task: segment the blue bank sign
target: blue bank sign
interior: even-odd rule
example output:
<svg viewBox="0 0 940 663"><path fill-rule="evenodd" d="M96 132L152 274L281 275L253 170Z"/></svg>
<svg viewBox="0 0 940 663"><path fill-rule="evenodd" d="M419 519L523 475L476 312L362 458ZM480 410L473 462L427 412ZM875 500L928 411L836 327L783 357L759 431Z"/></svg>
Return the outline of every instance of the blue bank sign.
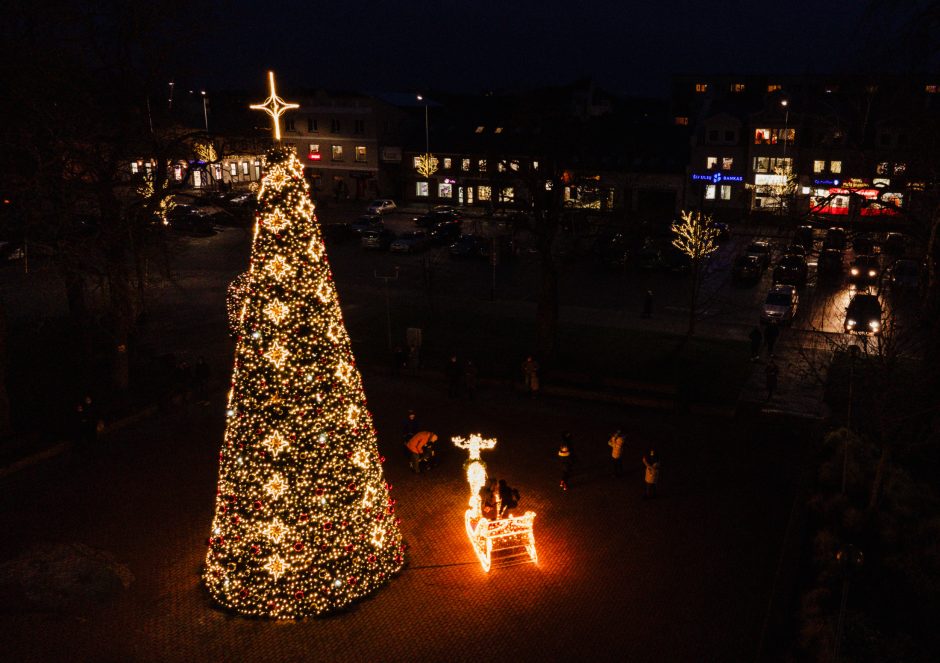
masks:
<svg viewBox="0 0 940 663"><path fill-rule="evenodd" d="M738 176L725 174L718 172L719 173L697 174L692 174L691 178L694 180L708 181L717 184L723 182L743 182L743 176Z"/></svg>

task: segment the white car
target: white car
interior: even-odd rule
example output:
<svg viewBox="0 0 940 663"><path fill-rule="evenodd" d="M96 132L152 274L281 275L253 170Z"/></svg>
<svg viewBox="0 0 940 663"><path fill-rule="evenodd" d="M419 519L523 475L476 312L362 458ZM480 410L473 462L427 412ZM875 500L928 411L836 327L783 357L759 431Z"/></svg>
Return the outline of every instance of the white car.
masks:
<svg viewBox="0 0 940 663"><path fill-rule="evenodd" d="M761 322L769 324L787 324L791 322L796 312L799 299L796 287L792 285L776 285L769 291L761 309L760 318Z"/></svg>
<svg viewBox="0 0 940 663"><path fill-rule="evenodd" d="M377 214L379 215L393 212L397 207L394 201L390 199L376 199L369 204L368 211L369 214Z"/></svg>

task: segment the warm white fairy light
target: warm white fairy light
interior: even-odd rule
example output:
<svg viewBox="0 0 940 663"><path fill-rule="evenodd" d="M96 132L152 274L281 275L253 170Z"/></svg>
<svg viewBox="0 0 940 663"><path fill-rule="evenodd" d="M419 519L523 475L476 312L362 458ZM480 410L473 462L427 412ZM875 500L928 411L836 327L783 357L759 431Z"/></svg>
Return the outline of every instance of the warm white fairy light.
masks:
<svg viewBox="0 0 940 663"><path fill-rule="evenodd" d="M279 119L287 110L299 108L299 104L290 103L286 102L276 94L274 73L269 71L269 81L270 95L263 103L251 105L250 109L262 110L268 114L273 120L273 132L275 140L280 142L281 138L280 124Z"/></svg>
<svg viewBox="0 0 940 663"><path fill-rule="evenodd" d="M237 347L229 396L217 498L204 579L216 602L243 614L287 618L324 613L346 605L385 583L402 566L404 545L383 472L374 429L332 281L329 264L300 163L292 153L275 150L266 158L267 170L258 201L258 219L287 219L276 233L272 224L261 222L253 241L251 265L236 323Z"/></svg>

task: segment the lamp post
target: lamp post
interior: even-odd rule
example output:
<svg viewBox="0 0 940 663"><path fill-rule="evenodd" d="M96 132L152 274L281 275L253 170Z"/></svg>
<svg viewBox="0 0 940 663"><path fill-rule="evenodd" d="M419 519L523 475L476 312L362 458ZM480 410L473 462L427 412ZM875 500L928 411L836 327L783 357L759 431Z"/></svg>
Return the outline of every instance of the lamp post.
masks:
<svg viewBox="0 0 940 663"><path fill-rule="evenodd" d="M785 125L783 137L783 158L785 173L784 196L783 200L785 204L781 207L786 207L785 203L787 202L787 190L789 186L789 180L791 169L787 167L786 162L787 155L788 123L789 112L787 99L782 99L780 102L781 107L785 110Z"/></svg>
<svg viewBox="0 0 940 663"><path fill-rule="evenodd" d="M424 102L425 130L426 146L425 157L425 166L427 170L427 196L428 208L430 209L431 200L430 193L430 161L429 138L429 125L428 104L423 95L418 94L416 98L420 101Z"/></svg>
<svg viewBox="0 0 940 663"><path fill-rule="evenodd" d="M848 397L846 427L848 432L845 436L843 455L842 479L841 492L844 496L846 492L847 474L847 463L849 440L851 428L851 423L853 399L854 375L854 369L856 361L860 353L860 347L854 344L849 346L850 356L850 367Z"/></svg>
<svg viewBox="0 0 940 663"><path fill-rule="evenodd" d="M205 130L208 134L208 126L207 103L207 98L205 90L201 90L200 93L202 97L202 103L204 111Z"/></svg>

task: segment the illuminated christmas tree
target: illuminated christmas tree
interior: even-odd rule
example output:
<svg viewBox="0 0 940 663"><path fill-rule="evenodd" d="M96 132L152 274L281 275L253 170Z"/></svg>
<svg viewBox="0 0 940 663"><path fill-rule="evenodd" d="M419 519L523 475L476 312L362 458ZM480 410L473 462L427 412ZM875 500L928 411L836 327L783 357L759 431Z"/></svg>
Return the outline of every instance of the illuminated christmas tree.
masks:
<svg viewBox="0 0 940 663"><path fill-rule="evenodd" d="M244 614L288 618L319 614L341 607L374 590L402 567L403 544L388 485L384 480L375 432L349 341L302 166L293 153L277 147L266 155L266 172L258 196L258 212L244 301L239 315L236 353L215 510L204 579L216 602ZM279 138L279 116L287 106L276 95L271 74L271 98L262 106L274 118L275 138Z"/></svg>

